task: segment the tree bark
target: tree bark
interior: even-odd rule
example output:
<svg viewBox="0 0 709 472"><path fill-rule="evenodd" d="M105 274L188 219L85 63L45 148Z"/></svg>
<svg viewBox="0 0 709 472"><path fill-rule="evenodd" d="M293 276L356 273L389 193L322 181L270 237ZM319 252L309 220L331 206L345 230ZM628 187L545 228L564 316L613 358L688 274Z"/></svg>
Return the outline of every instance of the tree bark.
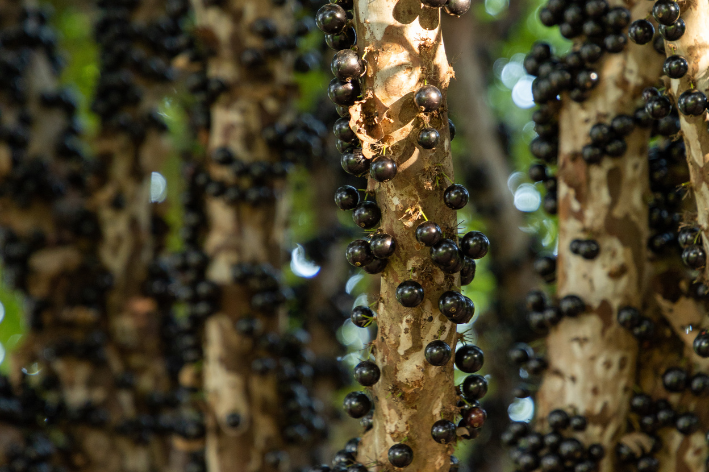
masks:
<svg viewBox="0 0 709 472"><path fill-rule="evenodd" d="M264 332L283 334L286 326L283 309L273 316L252 309L249 302L254 292L232 280L231 267L238 263L269 264L278 270L283 261L283 239L289 204L285 196L283 183L279 181L274 189L275 199L255 206L245 203L229 205L221 198L207 196L205 200L208 227L203 247L210 260L206 276L222 288L221 310L206 321L204 342L205 348L204 385L207 401L207 464L210 472L259 471L270 469L263 457L270 452L285 449L280 413L281 401L278 395L277 371L260 376L251 370L251 362L260 355L272 356L274 352L265 352L254 345L254 341L238 333L233 322L251 313L263 323ZM274 20L280 35L292 34L293 4L278 6L272 2L232 1L220 6L206 6L202 0L193 0L198 35L215 54L208 59L208 78L222 80L227 90L211 107L211 126L207 147L208 154L219 147L227 147L244 163L279 162L281 158L279 151L269 147L261 133L268 125L292 121L294 117L292 102L292 58L268 59L267 65L260 69L240 65L240 55L247 47L261 48L263 40L250 31L252 21L263 18ZM238 183L237 177L229 169L210 160L206 167L212 179L231 184ZM237 413L242 418L237 428L227 425L227 415ZM295 461L299 451L291 450L291 466ZM288 463L281 463L280 468L288 467Z"/></svg>
<svg viewBox="0 0 709 472"><path fill-rule="evenodd" d="M689 64L689 72L680 79L665 78L668 93L673 96L675 105L680 94L692 88L709 95L709 55L707 51L709 44L709 33L706 28L709 21L709 7L705 2L694 0L683 3L681 18L685 21L686 31L678 40L665 42L665 49L668 56L675 55L683 56ZM690 182L697 208L696 223L702 233L702 243L706 254L709 254L709 131L707 127L707 113L700 116L690 116L680 113L681 132L685 145L690 174ZM705 266L702 279L709 280L709 266Z"/></svg>
<svg viewBox="0 0 709 472"><path fill-rule="evenodd" d="M363 82L363 100L351 108L350 124L362 142L365 156L371 158L384 153L398 163L398 174L390 182L378 184L370 179L369 188L375 190L377 202L382 214L381 229L396 239L397 249L383 273L377 312L378 334L372 350L381 371L381 379L373 386L374 414L373 429L364 435L357 460L377 470L390 470L387 452L394 443L406 443L415 453L409 470L448 471L453 446L437 444L431 437L431 426L440 418L455 420L455 393L452 361L443 367L430 366L424 359L424 348L431 340L440 339L455 348L456 328L437 309L438 298L445 291L459 288L459 276L447 276L434 266L426 249L414 237L414 228L426 218L437 223L447 236L455 239L457 223L455 213L443 204L444 174L453 179L445 93L453 73L448 63L442 41L439 10L424 6L417 0L383 0L376 2L357 0L354 5L359 52L368 65ZM417 135L423 124L413 100L415 92L425 84L436 85L445 96L439 113L431 117L431 125L441 133L440 145L432 151L424 151L416 146ZM397 285L412 278L424 287L425 299L417 308L405 308L397 302L395 295Z"/></svg>
<svg viewBox="0 0 709 472"><path fill-rule="evenodd" d="M647 144L650 131L639 128L626 138L628 147L624 156L618 159L606 158L598 165L587 165L580 157L581 148L588 143L589 128L597 122L607 122L618 114L632 114L641 91L655 81L660 69L660 58L652 48L639 46L630 43L622 54L608 55L599 70L600 82L587 101L580 104L564 99L560 117L559 170L559 217L558 298L573 294L581 297L587 307L587 312L577 318L565 319L552 330L547 340L547 358L549 362L537 399L537 418L545 425L547 413L556 408L570 409L588 417L588 429L578 436L586 445L600 442L609 452L623 433L635 376L638 342L616 320L617 310L625 305L641 309L648 276L646 256L648 228L646 199L648 195ZM601 248L598 257L591 262L569 252L569 243L575 239L595 239ZM648 5L637 3L633 8L633 18L643 18L647 15ZM613 470L613 454L607 454L600 467L601 472Z"/></svg>

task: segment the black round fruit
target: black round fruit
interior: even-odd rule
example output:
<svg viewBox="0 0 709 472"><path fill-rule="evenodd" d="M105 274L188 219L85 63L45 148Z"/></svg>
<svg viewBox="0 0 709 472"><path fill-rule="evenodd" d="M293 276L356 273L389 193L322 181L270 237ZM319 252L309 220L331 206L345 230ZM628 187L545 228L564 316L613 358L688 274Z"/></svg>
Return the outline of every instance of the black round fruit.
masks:
<svg viewBox="0 0 709 472"><path fill-rule="evenodd" d="M696 245L690 245L683 249L682 255L682 259L685 265L693 269L698 269L704 267L706 264L706 255L704 250L702 246Z"/></svg>
<svg viewBox="0 0 709 472"><path fill-rule="evenodd" d="M668 368L663 374L662 379L664 388L670 392L683 392L687 387L688 379L688 375L686 371L679 368L674 367L672 368Z"/></svg>
<svg viewBox="0 0 709 472"><path fill-rule="evenodd" d="M328 89L328 95L331 101L337 105L344 106L350 106L354 104L361 92L359 82L355 80L347 82L342 82L335 78L333 78L329 84Z"/></svg>
<svg viewBox="0 0 709 472"><path fill-rule="evenodd" d="M354 187L347 185L337 188L335 195L335 202L339 209L344 210L351 210L355 209L358 205L360 201L360 196L358 191Z"/></svg>
<svg viewBox="0 0 709 472"><path fill-rule="evenodd" d="M481 375L474 374L466 377L462 385L462 391L467 401L479 400L484 397L488 390L488 381Z"/></svg>
<svg viewBox="0 0 709 472"><path fill-rule="evenodd" d="M461 240L460 245L463 254L473 259L479 259L485 256L488 252L490 243L487 237L482 232L476 231L468 232Z"/></svg>
<svg viewBox="0 0 709 472"><path fill-rule="evenodd" d="M346 395L343 402L343 408L350 417L355 418L362 418L370 411L372 404L370 399L365 393L357 391L356 392L352 392Z"/></svg>
<svg viewBox="0 0 709 472"><path fill-rule="evenodd" d="M355 45L357 38L355 29L351 26L346 26L342 32L338 34L326 35L326 44L332 49L337 51L342 50L348 49Z"/></svg>
<svg viewBox="0 0 709 472"><path fill-rule="evenodd" d="M460 293L455 291L446 291L440 296L438 303L438 307L443 315L450 319L456 317L466 309L466 297Z"/></svg>
<svg viewBox="0 0 709 472"><path fill-rule="evenodd" d="M417 241L424 245L429 247L434 245L438 243L442 238L442 232L439 226L435 222L427 221L420 224L416 229L415 234Z"/></svg>
<svg viewBox="0 0 709 472"><path fill-rule="evenodd" d="M394 467L399 468L403 468L409 465L413 460L413 451L408 445L404 444L395 444L389 448L388 455L388 460Z"/></svg>
<svg viewBox="0 0 709 472"><path fill-rule="evenodd" d="M353 130L350 127L349 122L349 118L342 117L337 120L333 126L333 132L336 137L340 140L347 143L354 143L358 141L357 137Z"/></svg>
<svg viewBox="0 0 709 472"><path fill-rule="evenodd" d="M425 347L424 354L426 360L433 366L442 366L448 363L452 355L452 351L449 345L443 341L439 340L436 340L431 342Z"/></svg>
<svg viewBox="0 0 709 472"><path fill-rule="evenodd" d="M347 13L342 7L336 4L327 3L321 7L316 14L316 26L322 31L327 34L338 34L343 30L347 22Z"/></svg>
<svg viewBox="0 0 709 472"><path fill-rule="evenodd" d="M677 55L672 55L667 58L664 62L663 67L663 73L669 77L673 79L678 79L684 76L688 71L688 65L687 61L684 57Z"/></svg>
<svg viewBox="0 0 709 472"><path fill-rule="evenodd" d="M396 244L395 239L391 235L384 233L377 233L371 238L370 246L372 253L377 259L387 259L393 254L396 249Z"/></svg>
<svg viewBox="0 0 709 472"><path fill-rule="evenodd" d="M706 330L702 330L695 338L693 342L693 349L697 355L703 358L709 358L709 334Z"/></svg>
<svg viewBox="0 0 709 472"><path fill-rule="evenodd" d="M707 108L707 98L705 94L698 90L687 90L678 96L677 107L682 114L690 116L701 116Z"/></svg>
<svg viewBox="0 0 709 472"><path fill-rule="evenodd" d="M556 431L561 431L569 427L570 421L569 415L565 411L560 409L552 410L548 415L547 420L551 428Z"/></svg>
<svg viewBox="0 0 709 472"><path fill-rule="evenodd" d="M630 330L635 328L640 325L641 320L641 316L639 311L633 307L627 306L619 309L617 317L619 323L625 328Z"/></svg>
<svg viewBox="0 0 709 472"><path fill-rule="evenodd" d="M418 144L424 149L428 150L433 149L439 144L440 136L437 130L433 128L424 128L419 132L418 139Z"/></svg>
<svg viewBox="0 0 709 472"><path fill-rule="evenodd" d="M631 24L628 30L628 35L631 40L637 44L643 45L649 43L653 39L655 31L653 24L645 19L640 19L631 23Z"/></svg>
<svg viewBox="0 0 709 472"><path fill-rule="evenodd" d="M418 282L411 280L400 283L396 290L396 298L401 305L405 307L416 307L424 300L424 291L422 286Z"/></svg>
<svg viewBox="0 0 709 472"><path fill-rule="evenodd" d="M370 172L370 176L375 180L379 182L385 182L394 178L397 173L397 163L392 159L384 157L378 157L371 163Z"/></svg>
<svg viewBox="0 0 709 472"><path fill-rule="evenodd" d="M448 208L455 210L459 210L466 206L469 200L469 193L467 189L463 186L459 184L451 184L444 192L444 202Z"/></svg>
<svg viewBox="0 0 709 472"><path fill-rule="evenodd" d="M449 239L443 239L431 247L430 252L431 258L436 265L442 268L446 268L454 266L459 262L462 263L461 257L459 249L453 240Z"/></svg>
<svg viewBox="0 0 709 472"><path fill-rule="evenodd" d="M583 313L586 309L585 304L581 298L575 295L568 295L559 300L559 308L562 315L568 317L575 317Z"/></svg>
<svg viewBox="0 0 709 472"><path fill-rule="evenodd" d="M370 167L371 161L365 157L360 149L356 149L351 152L342 154L341 159L341 165L344 171L351 175L360 176L367 172Z"/></svg>
<svg viewBox="0 0 709 472"><path fill-rule="evenodd" d="M354 211L352 217L355 224L364 229L372 229L378 224L381 218L381 211L375 202L369 201L361 202Z"/></svg>
<svg viewBox="0 0 709 472"><path fill-rule="evenodd" d="M439 89L432 85L427 85L420 88L416 93L414 99L416 106L423 112L432 112L438 110L442 103L443 98Z"/></svg>
<svg viewBox="0 0 709 472"><path fill-rule="evenodd" d="M361 361L354 369L354 379L363 386L368 387L374 385L380 379L381 373L379 367L374 363L370 361Z"/></svg>
<svg viewBox="0 0 709 472"><path fill-rule="evenodd" d="M444 9L448 15L459 17L468 12L471 7L472 0L448 0L444 6Z"/></svg>
<svg viewBox="0 0 709 472"><path fill-rule="evenodd" d="M364 72L364 66L356 52L350 49L344 49L339 51L335 54L331 63L331 69L332 73L339 81L344 82L358 79Z"/></svg>
<svg viewBox="0 0 709 472"><path fill-rule="evenodd" d="M685 32L686 28L686 24L682 18L679 18L676 22L671 25L660 25L659 28L660 35L667 41L675 41L681 38Z"/></svg>
<svg viewBox="0 0 709 472"><path fill-rule="evenodd" d="M435 422L431 429L431 435L434 440L438 443L443 444L449 444L455 441L457 437L456 433L457 429L456 425L450 421L442 419Z"/></svg>
<svg viewBox="0 0 709 472"><path fill-rule="evenodd" d="M355 326L363 328L368 326L371 323L375 316L375 313L369 307L363 306L356 306L352 311L351 316L351 320Z"/></svg>
<svg viewBox="0 0 709 472"><path fill-rule="evenodd" d="M484 361L484 355L482 350L478 347L474 345L464 345L456 351L455 358L455 364L458 369L466 373L474 373L478 371L483 367Z"/></svg>
<svg viewBox="0 0 709 472"><path fill-rule="evenodd" d="M663 0L658 0L653 6L652 12L653 16L658 23L666 26L671 25L679 19L680 15L680 8L679 4L673 1Z"/></svg>
<svg viewBox="0 0 709 472"><path fill-rule="evenodd" d="M355 240L348 245L346 251L346 256L349 263L356 267L361 267L370 263L375 258L370 248L370 244L364 240Z"/></svg>

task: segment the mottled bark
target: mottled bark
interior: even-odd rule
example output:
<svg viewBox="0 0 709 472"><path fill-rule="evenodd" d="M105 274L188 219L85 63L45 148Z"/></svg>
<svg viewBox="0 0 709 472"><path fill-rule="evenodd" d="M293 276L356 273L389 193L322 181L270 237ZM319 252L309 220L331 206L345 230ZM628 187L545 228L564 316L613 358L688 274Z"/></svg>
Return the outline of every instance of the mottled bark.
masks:
<svg viewBox="0 0 709 472"><path fill-rule="evenodd" d="M253 341L238 334L233 321L250 314L260 318L266 332L282 333L285 328L282 311L275 315L254 312L249 305L252 292L242 285L235 284L231 276L231 267L236 263L268 264L278 269L283 261L282 245L289 204L280 183L275 189L275 199L255 206L245 203L231 205L219 198L207 197L205 202L208 225L204 248L210 259L207 277L222 287L221 311L206 321L204 383L208 409L207 420L207 461L210 472L261 471L269 468L264 462L264 454L285 448L279 421L279 402L276 386L276 371L261 376L251 371L251 361L256 357ZM292 97L292 61L284 57L272 59L263 68L241 66L239 58L244 49L251 47L261 48L264 40L249 30L254 20L264 18L273 19L280 35L292 34L293 5L276 6L273 2L231 1L219 6L207 6L200 0L193 3L196 16L198 35L215 54L208 59L208 77L224 81L228 90L211 106L211 128L207 148L208 153L219 147L227 147L244 163L280 161L279 153L268 146L260 132L267 126L293 118ZM232 184L238 179L228 168L209 163L207 168L212 179ZM242 418L238 427L230 427L226 421L229 413L237 413Z"/></svg>
<svg viewBox="0 0 709 472"><path fill-rule="evenodd" d="M547 355L549 366L537 397L537 417L544 424L550 410L557 408L573 410L588 417L588 429L577 436L586 444L601 443L609 452L623 433L635 376L638 342L616 320L617 309L627 305L642 308L643 295L647 282L646 242L648 237L647 202L648 193L647 146L650 131L638 128L626 139L628 147L624 156L618 159L606 158L598 165L587 165L580 156L581 147L589 142L588 131L595 122L607 122L618 114L632 114L642 89L652 84L659 74L661 59L653 49L630 43L622 54L607 56L599 69L600 81L588 100L579 104L565 98L560 116L559 171L559 225L558 298L573 294L581 297L587 305L587 312L577 318L563 320L547 337ZM569 243L575 239L595 239L601 248L597 259L587 260L569 252ZM648 4L639 3L633 9L633 18L646 17ZM609 454L601 463L601 471L613 470L613 455Z"/></svg>
<svg viewBox="0 0 709 472"><path fill-rule="evenodd" d="M688 73L680 79L670 79L665 77L668 93L672 95L675 103L682 92L694 89L709 95L709 33L706 26L709 22L709 6L706 2L691 0L682 4L681 18L685 21L686 30L680 39L664 43L667 56L676 55L683 56L689 64ZM707 127L707 113L700 116L690 116L680 113L681 134L685 143L687 159L689 167L691 188L696 202L696 224L701 230L705 253L709 255L709 131ZM703 279L709 279L709 266L704 269Z"/></svg>
<svg viewBox="0 0 709 472"><path fill-rule="evenodd" d="M443 191L447 185L444 174L453 179L445 100L439 112L427 119L441 134L441 141L436 149L427 152L416 146L417 135L427 118L419 114L413 100L415 92L426 83L437 86L444 95L453 72L448 63L442 41L439 10L424 6L417 0L384 0L376 2L359 0L354 3L359 52L368 64L363 83L363 101L352 107L350 125L363 143L363 153L369 158L386 153L398 163L398 174L390 182L379 184L370 180L369 188L374 190L382 214L381 229L396 239L397 249L383 273L377 311L378 334L372 350L381 371L381 378L371 390L375 408L373 429L364 435L357 460L378 470L390 470L387 453L392 444L403 442L412 448L415 457L408 469L431 472L448 470L452 447L438 444L430 438L431 425L442 418L453 420L456 414L452 361L443 367L430 366L424 359L424 348L431 341L440 339L455 347L456 327L437 310L437 302L442 292L459 288L459 276L445 276L431 261L428 249L416 242L414 228L426 218L437 223L449 237L456 237L456 214L442 203ZM395 292L398 284L411 279L419 282L425 290L425 300L417 308L405 308L396 301Z"/></svg>

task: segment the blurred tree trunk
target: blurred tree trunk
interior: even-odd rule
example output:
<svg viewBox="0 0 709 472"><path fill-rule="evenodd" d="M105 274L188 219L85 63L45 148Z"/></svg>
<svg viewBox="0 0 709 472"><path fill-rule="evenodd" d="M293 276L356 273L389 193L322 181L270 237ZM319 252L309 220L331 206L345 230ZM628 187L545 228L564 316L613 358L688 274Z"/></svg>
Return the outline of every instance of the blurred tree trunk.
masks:
<svg viewBox="0 0 709 472"><path fill-rule="evenodd" d="M632 114L643 88L652 85L659 74L661 59L653 49L630 43L621 54L608 55L598 70L600 81L588 99L581 103L564 100L559 119L559 215L558 298L576 294L586 303L586 313L578 317L565 319L547 337L547 356L549 363L537 399L537 419L546 425L546 415L555 408L562 408L587 416L588 428L577 436L586 445L600 442L608 453L599 466L602 472L613 470L613 448L625 431L630 398L636 379L638 341L615 320L618 310L626 305L641 309L649 275L646 252L646 242L649 236L647 214L648 174L647 165L649 130L638 128L627 138L627 151L621 159L604 158L599 165L586 165L579 152L587 142L589 129L596 122L607 122L618 114ZM598 242L601 251L595 259L589 260L570 253L569 246L573 239L592 239ZM647 4L637 3L632 10L634 18L644 18L648 10Z"/></svg>
<svg viewBox="0 0 709 472"><path fill-rule="evenodd" d="M271 287L267 293L250 288L232 278L232 269L236 264L248 265L257 270L269 266L271 271L279 269L283 261L283 241L289 206L282 180L277 179L271 196L249 202L228 203L218 195L208 193L205 200L208 228L203 248L210 259L206 277L221 287L221 310L205 322L205 344L204 386L207 400L207 461L210 472L281 470L289 466L284 454L286 445L281 414L282 400L279 396L279 367L260 373L252 370L252 362L263 357L278 362L277 345L269 346L237 331L235 321L249 317L259 320L265 334L281 336L286 332L284 308L260 306L255 303L257 296L282 297L281 287ZM261 135L264 129L294 121L292 69L292 57L280 47L275 58L265 57L264 39L257 34L256 21L268 21L275 29L274 35L282 37L292 33L294 19L292 4L278 5L273 2L232 1L218 6L195 0L193 4L197 22L197 35L213 53L208 59L207 73L212 84L224 83L224 93L211 105L211 127L207 146L208 156L221 147L229 149L237 160L248 166L280 164L281 154ZM231 187L242 183L243 179L229 168L210 160L206 166L211 180ZM301 460L297 451L291 455L291 466ZM254 178L254 190L261 183Z"/></svg>
<svg viewBox="0 0 709 472"><path fill-rule="evenodd" d="M25 244L30 253L20 274L8 258L8 235L4 243L6 270L22 276L16 280L29 297L28 316L30 332L13 360L13 376L17 390L26 396L33 391L56 413L28 410L25 414L45 414L57 446L69 449L67 466L75 470L128 471L171 470L182 462L180 454L173 454L165 430L157 426L172 385L166 374L161 342L157 338L166 301L147 290L148 267L156 256L162 233L150 199L150 178L169 149L162 134L166 130L153 111L166 88L140 78L136 84L125 63L107 64L118 59L102 42L103 73L94 108L105 118L96 146L98 157L93 163L85 157L85 145L77 135L82 131L76 117L76 101L68 91L59 89L50 69L55 60L53 36L31 1L3 6L2 18L8 22L19 18L19 6L29 7L29 18L21 21L24 34L42 34L44 51L33 51L24 74L26 105L21 100L2 117L22 123L21 115L29 116L31 139L27 148L16 154L8 177L9 198L2 203L2 225L14 232L12 244ZM135 21L146 31L160 19L166 28L165 4L145 1L133 14L123 9L101 17L100 39ZM128 96L108 76L123 73L124 85L147 93ZM169 58L158 58L162 50L144 51L154 65L161 62L165 73L169 70ZM22 374L35 368L44 380L40 385ZM18 186L26 178L47 179L34 187ZM22 198L16 193L24 188L36 191ZM157 40L181 35L173 29ZM19 46L8 45L10 49L35 44L31 38ZM42 161L44 166L26 175ZM56 192L46 201L49 188Z"/></svg>

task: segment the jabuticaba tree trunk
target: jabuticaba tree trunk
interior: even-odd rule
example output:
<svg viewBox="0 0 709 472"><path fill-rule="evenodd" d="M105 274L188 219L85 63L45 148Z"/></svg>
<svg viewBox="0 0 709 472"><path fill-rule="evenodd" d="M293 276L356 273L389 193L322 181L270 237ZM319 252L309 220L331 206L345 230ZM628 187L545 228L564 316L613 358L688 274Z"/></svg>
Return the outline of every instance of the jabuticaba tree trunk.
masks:
<svg viewBox="0 0 709 472"><path fill-rule="evenodd" d="M237 264L269 265L278 270L283 262L283 238L289 203L284 197L283 181L277 181L273 189L274 197L261 202L228 204L223 198L206 196L205 207L208 227L204 242L204 250L210 260L206 276L221 287L221 310L205 322L204 388L207 402L207 463L210 472L253 472L267 469L266 454L284 450L283 428L279 417L281 406L277 388L277 370L259 374L251 370L252 361L259 357L271 357L274 353L257 347L254 340L238 333L234 321L252 315L261 321L264 333L284 334L284 310L278 309L272 314L250 307L253 291L233 281L231 268ZM246 164L280 162L280 152L268 145L261 132L270 125L292 121L295 115L293 105L292 59L287 52L276 58L266 58L264 65L249 65L242 61L250 52L263 51L264 40L251 29L255 20L272 20L279 36L293 34L293 5L237 0L206 6L202 0L196 0L192 2L196 14L197 34L214 53L208 60L207 74L210 80L218 80L225 84L225 92L211 105L211 128L207 145L207 156L222 146L230 149L238 160ZM208 159L207 170L212 180L234 185L243 182L228 168ZM238 414L238 425L228 423L228 418ZM291 466L295 461L295 454L291 454Z"/></svg>
<svg viewBox="0 0 709 472"><path fill-rule="evenodd" d="M705 2L692 0L682 4L681 18L685 21L686 31L677 41L665 41L666 56L678 55L685 58L689 66L688 72L680 79L665 78L666 87L675 104L682 93L693 89L709 95L709 52L709 32L706 27L709 21L709 6ZM706 113L696 116L691 116L680 112L680 120L681 134L685 144L690 176L690 187L696 203L696 225L701 231L705 254L709 254L709 133L706 120ZM702 279L706 282L709 278L709 265L705 265Z"/></svg>
<svg viewBox="0 0 709 472"><path fill-rule="evenodd" d="M649 129L636 129L627 139L627 152L618 159L606 157L597 165L587 165L580 155L582 147L589 142L588 134L591 126L597 122L608 122L617 114L633 114L642 89L653 84L660 72L661 58L653 49L629 43L621 54L607 56L599 70L600 81L586 101L579 104L564 97L559 119L559 247L557 264L558 278L557 296L577 295L586 303L586 313L576 318L566 318L550 332L546 342L549 365L537 396L537 417L545 425L547 413L557 408L577 411L588 419L588 429L578 435L584 444L601 443L609 452L623 433L635 378L638 341L615 320L618 309L625 306L641 308L647 281L646 243L649 236L646 199L649 191L647 158ZM573 239L592 239L598 242L601 251L593 261L570 253L569 246ZM639 3L633 9L633 18L644 18L648 10L647 4ZM613 470L613 454L609 453L601 464L601 471Z"/></svg>
<svg viewBox="0 0 709 472"><path fill-rule="evenodd" d="M437 444L431 437L431 426L441 418L454 421L456 413L453 361L442 367L431 366L424 358L424 347L438 338L454 348L456 343L456 327L437 310L438 299L444 291L460 289L459 277L446 275L432 263L428 249L415 240L415 228L424 218L437 223L448 237L456 238L457 224L455 212L443 205L443 192L448 185L443 174L453 178L445 94L453 72L447 60L441 35L439 10L423 6L419 0L357 0L354 5L359 54L366 60L367 68L362 87L363 101L350 108L350 126L362 141L364 155L369 158L384 154L397 162L399 172L390 182L378 184L370 179L369 189L375 190L377 203L381 211L381 229L395 238L397 249L382 274L380 296L376 307L378 332L372 351L381 370L381 379L374 385L372 393L374 409L373 428L363 436L357 460L369 466L376 464L375 470L389 470L388 449L396 443L406 443L414 452L413 462L406 468L426 472L448 471L453 446ZM438 87L445 96L440 111L430 118L430 125L439 131L441 138L435 150L425 151L417 146L418 132L425 123L414 102L414 93L426 84ZM396 286L407 280L417 281L424 287L425 299L417 308L404 308L396 299Z"/></svg>

